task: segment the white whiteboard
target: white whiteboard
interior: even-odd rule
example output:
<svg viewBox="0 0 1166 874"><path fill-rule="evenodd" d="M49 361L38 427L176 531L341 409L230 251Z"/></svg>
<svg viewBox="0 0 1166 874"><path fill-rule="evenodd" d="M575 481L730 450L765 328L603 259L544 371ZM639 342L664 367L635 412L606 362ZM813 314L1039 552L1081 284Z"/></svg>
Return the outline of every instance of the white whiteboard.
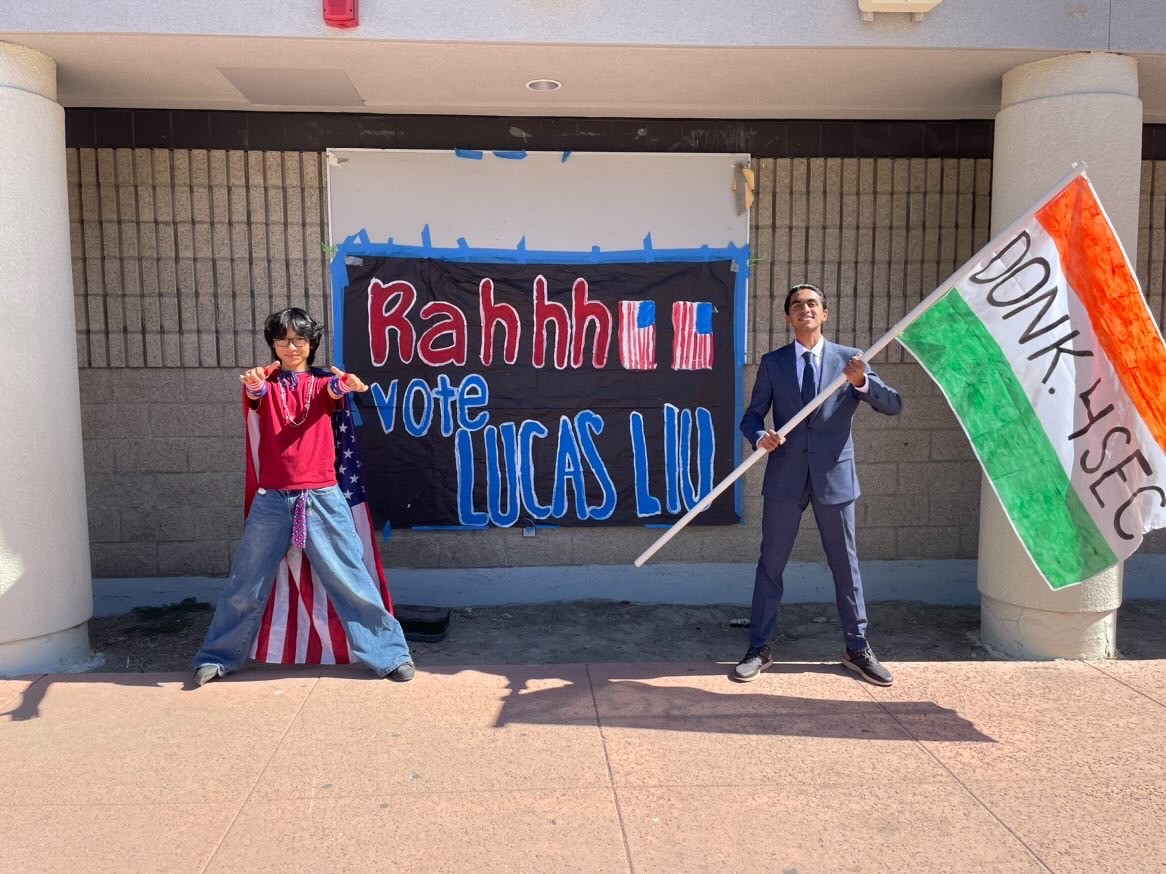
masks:
<svg viewBox="0 0 1166 874"><path fill-rule="evenodd" d="M455 247L462 238L469 247L514 249L524 237L529 250L575 251L640 249L648 234L655 249L748 245L748 214L738 209L739 197L733 190L737 164L749 165L748 154L708 154L551 152L507 153L451 151L333 149L328 151L329 234L333 246L363 229L372 243L421 244L422 231L427 225L433 247Z"/></svg>

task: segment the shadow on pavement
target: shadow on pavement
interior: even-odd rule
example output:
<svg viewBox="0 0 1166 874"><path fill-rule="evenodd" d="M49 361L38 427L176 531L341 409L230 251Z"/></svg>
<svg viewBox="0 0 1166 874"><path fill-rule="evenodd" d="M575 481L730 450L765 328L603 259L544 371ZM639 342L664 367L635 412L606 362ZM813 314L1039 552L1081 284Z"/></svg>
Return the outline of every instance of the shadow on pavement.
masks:
<svg viewBox="0 0 1166 874"><path fill-rule="evenodd" d="M469 670L506 677L508 690L495 725L534 724L593 725L651 730L872 740L996 742L955 711L928 701L878 701L861 692L864 698L814 698L763 691L765 684L742 685L726 678L729 666L712 664L696 666L639 664L611 666L586 665L588 686L563 675L571 673L552 666L480 666ZM809 664L774 664L768 674L836 674L840 683L857 683L835 665ZM683 683L686 677L724 677L725 691L714 691ZM435 675L454 675L468 669L435 667L426 672ZM542 687L541 680L565 680L561 685ZM612 669L618 669L623 676L605 677Z"/></svg>
<svg viewBox="0 0 1166 874"><path fill-rule="evenodd" d="M739 684L727 679L728 665L710 665L642 664L598 665L434 667L424 670L413 683L425 683L427 676L452 676L468 672L506 678L506 689L495 725L579 725L649 730L870 740L995 742L958 713L929 701L878 700L835 664L774 664L767 674L791 676L790 682ZM81 674L40 676L22 691L15 707L0 713L0 720L23 721L38 718L44 698L53 684L99 684L156 688L181 683L184 691L196 691L188 673L171 674ZM230 683L329 677L386 684L359 666L302 667L258 666L215 682ZM797 686L796 674L835 675L850 697L807 697L768 691L768 687ZM723 678L724 691L706 689L709 677Z"/></svg>

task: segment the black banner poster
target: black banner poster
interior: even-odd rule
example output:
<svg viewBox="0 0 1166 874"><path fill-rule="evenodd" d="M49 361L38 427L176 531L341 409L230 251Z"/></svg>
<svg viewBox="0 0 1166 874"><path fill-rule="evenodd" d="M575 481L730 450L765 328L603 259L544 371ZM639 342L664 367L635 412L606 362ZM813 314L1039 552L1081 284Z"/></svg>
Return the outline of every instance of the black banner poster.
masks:
<svg viewBox="0 0 1166 874"><path fill-rule="evenodd" d="M349 254L342 315L344 365L372 387L358 398L365 492L377 527L458 527L671 523L686 512L733 468L737 445L734 346L737 263L731 259L570 264L505 263ZM704 524L738 523L731 489L695 520Z"/></svg>

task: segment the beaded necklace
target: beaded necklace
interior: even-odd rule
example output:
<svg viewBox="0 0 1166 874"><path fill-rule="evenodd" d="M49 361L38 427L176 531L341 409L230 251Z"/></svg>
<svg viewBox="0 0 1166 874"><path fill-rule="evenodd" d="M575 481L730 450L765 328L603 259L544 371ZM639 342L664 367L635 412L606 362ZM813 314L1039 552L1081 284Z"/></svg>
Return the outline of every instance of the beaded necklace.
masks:
<svg viewBox="0 0 1166 874"><path fill-rule="evenodd" d="M308 388L302 416L297 422L292 416L288 405L287 392L282 378L277 378L276 382L279 390L282 410L285 424L290 427L299 427L303 425L309 414L314 394L316 382L311 373L304 373L308 380Z"/></svg>

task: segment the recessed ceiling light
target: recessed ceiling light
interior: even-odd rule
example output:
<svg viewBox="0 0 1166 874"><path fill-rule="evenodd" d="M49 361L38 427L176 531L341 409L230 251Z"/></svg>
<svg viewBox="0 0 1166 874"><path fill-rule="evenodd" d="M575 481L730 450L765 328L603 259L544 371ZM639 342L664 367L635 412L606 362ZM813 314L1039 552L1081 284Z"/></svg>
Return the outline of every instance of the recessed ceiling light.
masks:
<svg viewBox="0 0 1166 874"><path fill-rule="evenodd" d="M541 78L531 80L526 83L525 87L529 90L537 92L544 92L555 91L562 87L562 83L552 79Z"/></svg>

